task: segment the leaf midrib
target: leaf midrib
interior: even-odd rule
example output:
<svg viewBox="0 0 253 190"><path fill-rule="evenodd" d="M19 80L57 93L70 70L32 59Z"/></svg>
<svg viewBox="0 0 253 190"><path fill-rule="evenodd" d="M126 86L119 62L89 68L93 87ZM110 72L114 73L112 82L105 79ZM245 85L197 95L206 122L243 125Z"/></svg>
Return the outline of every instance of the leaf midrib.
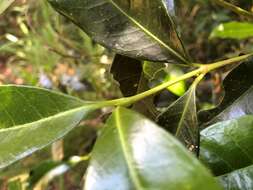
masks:
<svg viewBox="0 0 253 190"><path fill-rule="evenodd" d="M117 108L115 112L115 117L116 129L118 130L119 138L119 139L125 160L127 164L127 166L129 170L129 174L131 178L136 190L141 190L145 189L143 188L141 183L138 177L138 174L134 167L131 165L135 162L129 154L130 151L128 146L126 142L125 141L124 133L122 130L122 124L120 114L120 108Z"/></svg>
<svg viewBox="0 0 253 190"><path fill-rule="evenodd" d="M0 133L3 132L16 130L24 128L27 128L32 126L36 124L38 124L55 119L59 117L59 118L63 116L84 110L85 107L86 109L90 107L92 108L95 106L89 105L85 105L80 107L79 107L62 112L56 114L48 117L46 117L42 119L37 120L32 122L20 125L14 126L9 127L9 128L0 129Z"/></svg>
<svg viewBox="0 0 253 190"><path fill-rule="evenodd" d="M188 63L188 61L184 58L177 52L169 46L156 36L153 34L147 29L143 26L137 21L133 18L120 7L113 1L115 0L108 0L110 3L124 15L132 22L136 25L145 33L156 41L162 46L166 48L171 53L185 63Z"/></svg>

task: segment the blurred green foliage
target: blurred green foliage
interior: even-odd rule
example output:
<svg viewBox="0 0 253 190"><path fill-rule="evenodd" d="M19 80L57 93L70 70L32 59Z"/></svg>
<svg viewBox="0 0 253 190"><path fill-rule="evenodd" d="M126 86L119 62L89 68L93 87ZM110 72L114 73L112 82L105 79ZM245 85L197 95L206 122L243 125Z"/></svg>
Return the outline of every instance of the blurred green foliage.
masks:
<svg viewBox="0 0 253 190"><path fill-rule="evenodd" d="M38 85L49 88L53 88L72 93L76 93L83 96L83 91L87 92L87 90L94 93L85 93L90 95L85 99L99 99L114 96L111 92L110 87L115 92L116 90L112 83L108 82L111 76L107 72L112 54L108 52L102 47L96 44L79 29L71 23L70 23L60 16L44 1L34 1L30 0L23 3L19 1L10 8L11 9L1 16L0 23L0 62L2 67L7 66L11 71L2 69L3 74L8 75L0 77L0 82L5 83L12 83Z"/></svg>

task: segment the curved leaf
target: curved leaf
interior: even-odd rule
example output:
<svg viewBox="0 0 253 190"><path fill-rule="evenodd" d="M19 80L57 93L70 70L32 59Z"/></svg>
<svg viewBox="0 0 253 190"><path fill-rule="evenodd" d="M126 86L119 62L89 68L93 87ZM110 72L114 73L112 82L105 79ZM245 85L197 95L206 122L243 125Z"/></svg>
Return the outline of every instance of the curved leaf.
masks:
<svg viewBox="0 0 253 190"><path fill-rule="evenodd" d="M201 132L200 155L200 159L208 166L212 169L213 173L217 175L221 175L232 171L238 169L246 167L253 164L253 115L247 115L239 118L217 123L207 128Z"/></svg>
<svg viewBox="0 0 253 190"><path fill-rule="evenodd" d="M252 100L253 96L253 86L250 88L240 97L231 105L225 109L215 117L209 122L207 123L209 124L218 123L216 122L224 121L241 117L241 116L253 114L253 104Z"/></svg>
<svg viewBox="0 0 253 190"><path fill-rule="evenodd" d="M176 31L173 20L170 14L170 8L174 9L169 2L166 6L165 0L128 0L130 1L122 0L48 0L56 10L70 19L80 27L97 42L107 47L116 51L117 53L132 57L156 61L175 61L183 63L188 63L187 57L183 46Z"/></svg>
<svg viewBox="0 0 253 190"><path fill-rule="evenodd" d="M249 190L253 189L253 165L250 166L239 170L237 170L232 172L228 174L218 177L220 183L223 187L226 190Z"/></svg>
<svg viewBox="0 0 253 190"><path fill-rule="evenodd" d="M42 148L56 140L62 137L80 122L90 112L98 107L93 104L88 102L84 102L75 98L61 94L42 89L22 86L6 85L8 86L0 86L0 99L1 97L0 107L0 168L2 168Z"/></svg>
<svg viewBox="0 0 253 190"><path fill-rule="evenodd" d="M250 89L253 85L253 78L252 71L253 67L252 60L242 63L231 71L225 79L223 83L225 94L224 98L220 104L214 109L202 112L200 112L199 118L202 123L206 122L205 126L213 124L217 122L226 120L231 119L242 116L242 113L247 114L253 114L253 112L245 111L250 107L247 106L248 102L253 95L253 91ZM238 105L240 105L240 109L238 109Z"/></svg>
<svg viewBox="0 0 253 190"><path fill-rule="evenodd" d="M195 93L196 89L196 85L193 85L188 91L175 102L168 107L165 111L158 116L157 120L159 125L163 127L172 133L181 141L185 144L188 149L196 153L198 152L199 136L198 124L196 110L196 97Z"/></svg>
<svg viewBox="0 0 253 190"><path fill-rule="evenodd" d="M86 190L106 190L110 189L127 190L141 190L148 189L163 190L168 189L173 190L186 189L193 190L198 189L213 190L220 189L215 180L203 166L176 140L170 135L160 128L155 124L137 113L123 108L117 108L107 122L106 125L97 141L93 151L90 165L88 168L85 187Z"/></svg>

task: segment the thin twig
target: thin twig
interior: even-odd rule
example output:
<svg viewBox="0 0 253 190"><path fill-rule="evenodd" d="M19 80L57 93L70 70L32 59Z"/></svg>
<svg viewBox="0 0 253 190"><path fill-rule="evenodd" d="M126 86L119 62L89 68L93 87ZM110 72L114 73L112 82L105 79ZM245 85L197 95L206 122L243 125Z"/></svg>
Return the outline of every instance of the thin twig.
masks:
<svg viewBox="0 0 253 190"><path fill-rule="evenodd" d="M223 0L215 0L213 1L223 7L232 11L240 16L247 17L245 18L252 19L253 21L253 13L250 12L246 10L241 8L241 7L236 6Z"/></svg>

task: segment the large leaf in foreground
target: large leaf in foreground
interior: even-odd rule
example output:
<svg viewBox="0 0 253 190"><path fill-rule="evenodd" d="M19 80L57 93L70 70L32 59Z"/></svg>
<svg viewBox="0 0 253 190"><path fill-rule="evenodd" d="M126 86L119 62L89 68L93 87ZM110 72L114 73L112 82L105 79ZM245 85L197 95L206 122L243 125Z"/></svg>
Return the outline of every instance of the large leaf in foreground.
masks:
<svg viewBox="0 0 253 190"><path fill-rule="evenodd" d="M196 94L195 96L196 85L193 85L188 91L175 102L168 107L163 113L159 115L157 119L159 124L160 125L172 133L181 141L183 142L188 149L196 153L198 152L199 134L197 117L196 106Z"/></svg>
<svg viewBox="0 0 253 190"><path fill-rule="evenodd" d="M109 48L114 50L118 53L132 57L156 61L175 61L183 63L188 63L185 51L177 33L176 28L170 13L174 10L174 3L168 3L166 7L165 0L128 0L130 1L122 0L48 0L56 10L70 19L80 27L97 42Z"/></svg>
<svg viewBox="0 0 253 190"><path fill-rule="evenodd" d="M87 103L72 97L57 93L42 89L29 87L7 85L9 86L0 86L0 96L1 100L0 105L0 169L22 158L62 137L82 120L89 112L93 111L96 107L90 103Z"/></svg>
<svg viewBox="0 0 253 190"><path fill-rule="evenodd" d="M173 190L186 189L193 190L197 189L214 190L220 189L215 180L203 166L173 137L165 131L160 128L155 124L137 113L123 108L117 108L107 122L106 125L97 141L93 151L90 165L87 174L85 188L87 190L106 190L110 189L129 190L139 190L148 189L163 190L168 189Z"/></svg>
<svg viewBox="0 0 253 190"><path fill-rule="evenodd" d="M246 167L253 164L253 115L248 115L239 118L221 122L215 124L207 128L201 132L200 155L200 159L208 166L209 166L216 175L221 175L232 171L238 169Z"/></svg>

